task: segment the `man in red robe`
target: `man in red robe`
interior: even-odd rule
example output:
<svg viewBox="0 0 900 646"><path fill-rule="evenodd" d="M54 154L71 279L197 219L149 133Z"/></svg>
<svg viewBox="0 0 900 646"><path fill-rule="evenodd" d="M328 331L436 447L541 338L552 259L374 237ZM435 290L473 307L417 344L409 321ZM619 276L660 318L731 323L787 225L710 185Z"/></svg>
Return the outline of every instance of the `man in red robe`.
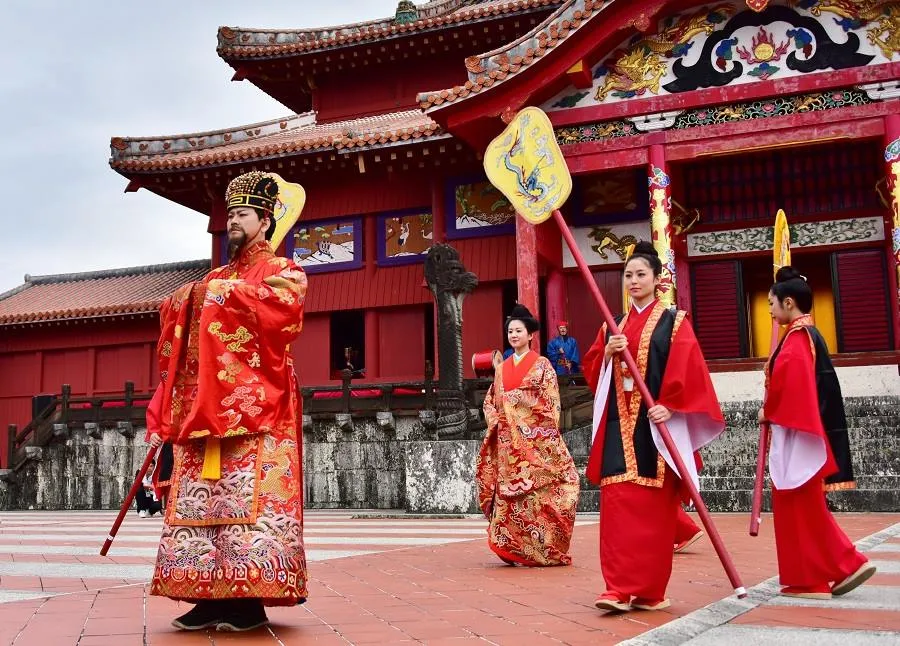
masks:
<svg viewBox="0 0 900 646"><path fill-rule="evenodd" d="M172 624L185 631L214 627L223 631L246 631L268 623L263 606L291 606L304 602L308 591L303 537L300 405L289 345L300 332L307 283L304 271L287 259L275 255L269 241L276 227L276 212L287 212L279 187L293 187L274 175L255 171L235 178L226 189L230 264L211 271L203 280L182 286L161 305L161 332L158 347L162 383L158 430L147 438L154 447L170 441L174 446L174 466L162 537L150 593L197 604Z"/></svg>

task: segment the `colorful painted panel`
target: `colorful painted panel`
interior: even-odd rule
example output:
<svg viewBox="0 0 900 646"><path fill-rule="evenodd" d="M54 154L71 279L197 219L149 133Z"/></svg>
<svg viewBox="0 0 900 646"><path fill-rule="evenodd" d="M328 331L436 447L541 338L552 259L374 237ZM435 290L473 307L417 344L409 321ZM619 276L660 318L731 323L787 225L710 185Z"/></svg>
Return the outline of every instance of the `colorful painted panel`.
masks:
<svg viewBox="0 0 900 646"><path fill-rule="evenodd" d="M660 21L654 34L636 36L614 51L592 69L593 88L581 90L569 87L542 106L548 111L605 104L636 98L647 98L696 90L890 62L900 55L900 11L883 2L849 2L842 0L791 0L771 4L763 12L752 11L740 0L710 4Z"/></svg>
<svg viewBox="0 0 900 646"><path fill-rule="evenodd" d="M362 264L362 223L360 219L326 221L304 223L295 227L293 234L288 236L287 245L288 256L309 272L359 268Z"/></svg>
<svg viewBox="0 0 900 646"><path fill-rule="evenodd" d="M405 264L424 260L424 256L432 245L433 235L433 218L429 209L402 212L379 215L377 220L378 232L378 265L397 264Z"/></svg>
<svg viewBox="0 0 900 646"><path fill-rule="evenodd" d="M584 258L589 265L608 265L624 263L627 247L641 240L650 240L650 224L648 220L639 221L605 225L600 225L572 228L572 233ZM563 244L563 267L567 268L577 266L568 246Z"/></svg>
<svg viewBox="0 0 900 646"><path fill-rule="evenodd" d="M643 169L624 169L578 177L572 219L573 224L590 224L637 220L648 216L648 199L646 189L647 180Z"/></svg>
<svg viewBox="0 0 900 646"><path fill-rule="evenodd" d="M448 194L448 215L453 214L448 219L447 238L459 238L510 233L515 230L515 210L503 194L488 181L482 178L468 178L450 182Z"/></svg>

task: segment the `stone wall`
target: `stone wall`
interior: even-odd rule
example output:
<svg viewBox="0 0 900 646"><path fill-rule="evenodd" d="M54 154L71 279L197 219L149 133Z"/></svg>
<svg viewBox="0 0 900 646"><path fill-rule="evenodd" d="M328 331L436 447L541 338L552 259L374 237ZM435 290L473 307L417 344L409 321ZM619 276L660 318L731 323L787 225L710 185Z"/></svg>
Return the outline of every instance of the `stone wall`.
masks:
<svg viewBox="0 0 900 646"><path fill-rule="evenodd" d="M83 428L70 430L66 438L44 447L27 449L32 458L15 474L14 482L0 482L0 509L114 509L120 506L133 482L136 471L140 468L148 449L142 440L146 429L129 429L124 432L114 429L96 430L93 437Z"/></svg>
<svg viewBox="0 0 900 646"><path fill-rule="evenodd" d="M480 447L480 441L436 441L417 416L369 418L307 420L304 436L305 503L307 508L352 508L401 509L421 513L477 513L474 479L474 461ZM55 444L32 450L33 458L16 474L13 482L0 481L0 509L113 509L119 507L148 448L142 441L144 430L136 427L134 437L115 429L98 429L90 436L82 429L75 429ZM828 494L831 505L839 511L900 511L900 397L848 397L846 403L858 489ZM729 428L725 435L703 452L705 467L701 477L701 489L708 506L715 511L747 511L750 506L758 440L756 416L760 401L725 402L723 406ZM563 435L583 475L589 449L590 425L585 424ZM583 481L579 510L596 512L600 498L597 488Z"/></svg>
<svg viewBox="0 0 900 646"><path fill-rule="evenodd" d="M900 397L848 397L845 402L857 489L828 493L829 504L836 511L900 511ZM756 415L762 401L741 401L722 403L728 429L718 440L702 451L704 467L699 480L704 500L710 509L717 511L750 511L760 433ZM598 493L596 487L585 482L583 475L589 449L590 427L586 426L567 433L565 438L582 475L582 492L578 509L582 511L598 510ZM764 510L771 509L767 492L764 501Z"/></svg>

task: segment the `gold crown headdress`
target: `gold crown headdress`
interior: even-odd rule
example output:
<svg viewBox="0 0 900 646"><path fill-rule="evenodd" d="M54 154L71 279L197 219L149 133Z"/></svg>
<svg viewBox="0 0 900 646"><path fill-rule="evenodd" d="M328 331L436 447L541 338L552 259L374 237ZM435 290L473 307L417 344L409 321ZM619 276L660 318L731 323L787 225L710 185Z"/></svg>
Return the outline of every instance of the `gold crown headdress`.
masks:
<svg viewBox="0 0 900 646"><path fill-rule="evenodd" d="M277 174L258 171L252 171L235 177L229 184L226 190L226 209L243 206L263 209L272 219L272 234L269 240L273 248L277 248L290 230L298 220L305 204L306 197L304 188L299 184L287 182Z"/></svg>

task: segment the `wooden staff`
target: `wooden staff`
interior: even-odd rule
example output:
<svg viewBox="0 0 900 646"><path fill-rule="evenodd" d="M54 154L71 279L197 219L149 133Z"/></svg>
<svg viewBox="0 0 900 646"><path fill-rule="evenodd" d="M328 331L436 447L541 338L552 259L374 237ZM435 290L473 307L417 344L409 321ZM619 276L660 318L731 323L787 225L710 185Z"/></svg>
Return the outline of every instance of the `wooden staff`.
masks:
<svg viewBox="0 0 900 646"><path fill-rule="evenodd" d="M690 477L681 477L687 487L690 497L738 598L745 598L747 594L732 560L695 485ZM579 249L578 245L562 215L558 209L553 211L553 216L597 304L610 331L616 336L621 333ZM648 409L656 405L629 350L626 348L621 354ZM665 445L674 462L679 475L689 473L665 424L659 422L656 426Z"/></svg>
<svg viewBox="0 0 900 646"><path fill-rule="evenodd" d="M770 426L768 422L760 422L760 435L758 451L758 456L755 479L752 502L749 534L754 537L758 535L761 518L761 512L765 474L765 467L770 435Z"/></svg>
<svg viewBox="0 0 900 646"><path fill-rule="evenodd" d="M128 494L125 499L117 517L100 551L100 556L106 556L111 545L139 489L143 486L142 482L150 464L156 456L158 448L151 448L144 461Z"/></svg>

